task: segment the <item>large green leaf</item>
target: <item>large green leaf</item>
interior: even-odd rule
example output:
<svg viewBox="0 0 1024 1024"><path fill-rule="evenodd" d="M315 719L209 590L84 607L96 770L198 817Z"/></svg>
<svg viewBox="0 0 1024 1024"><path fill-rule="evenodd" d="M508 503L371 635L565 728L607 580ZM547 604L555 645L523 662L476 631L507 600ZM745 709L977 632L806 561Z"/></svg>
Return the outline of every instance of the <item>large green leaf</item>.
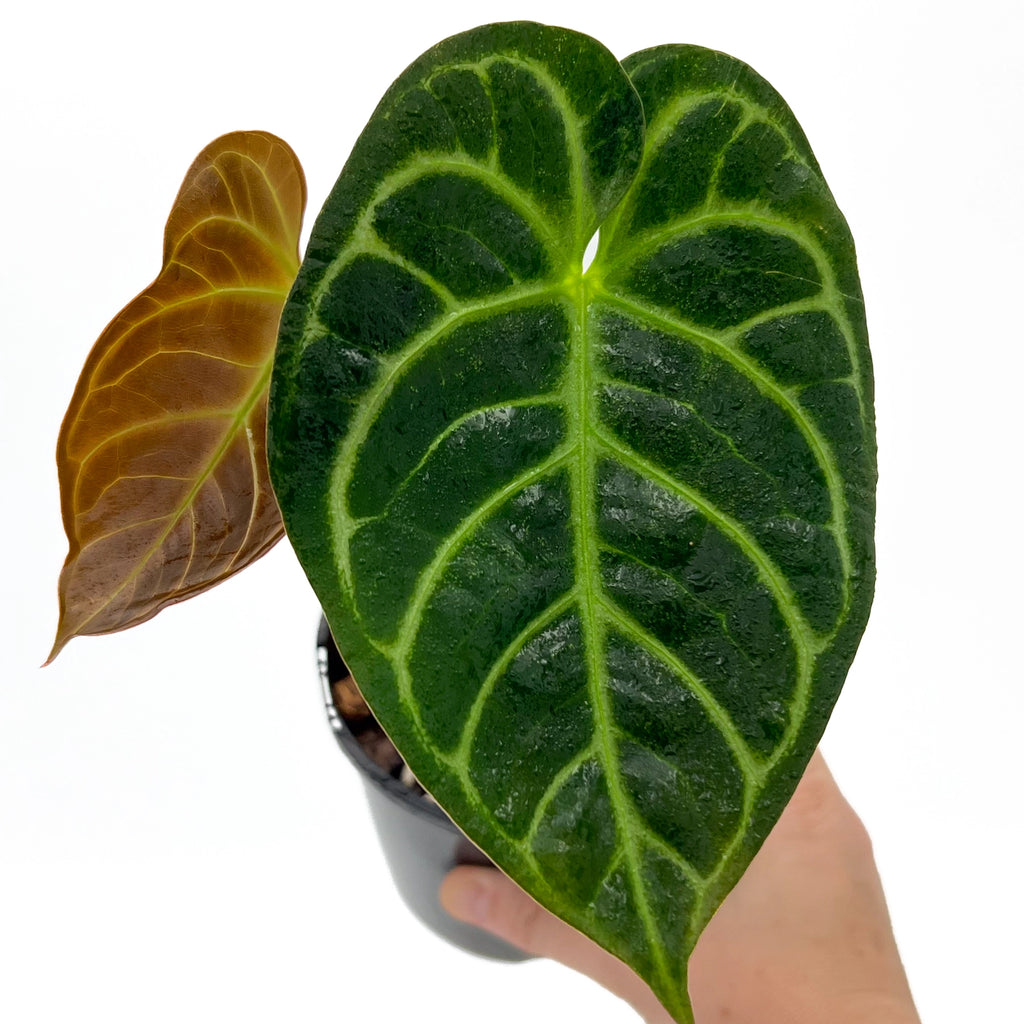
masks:
<svg viewBox="0 0 1024 1024"><path fill-rule="evenodd" d="M874 457L869 357L852 241L794 116L767 83L732 57L685 45L642 52L620 64L594 40L563 30L515 23L479 29L440 43L399 77L369 122L320 217L282 323L271 401L270 469L289 533L363 692L420 779L472 838L536 898L636 967L679 1021L689 1020L685 963L699 933L777 819L822 732L865 623L872 589ZM584 270L584 247L600 227L600 248Z"/></svg>

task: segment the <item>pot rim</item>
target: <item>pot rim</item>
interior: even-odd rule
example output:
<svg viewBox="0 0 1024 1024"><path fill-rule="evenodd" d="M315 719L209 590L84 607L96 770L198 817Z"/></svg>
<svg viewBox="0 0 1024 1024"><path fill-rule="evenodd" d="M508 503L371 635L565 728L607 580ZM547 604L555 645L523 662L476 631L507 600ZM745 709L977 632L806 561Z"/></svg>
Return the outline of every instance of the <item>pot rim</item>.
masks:
<svg viewBox="0 0 1024 1024"><path fill-rule="evenodd" d="M339 746L351 762L381 790L390 798L412 812L429 819L457 834L462 834L444 810L433 800L411 790L404 782L388 773L368 756L335 705L331 688L331 648L337 651L326 617L322 614L317 637L317 652L318 670L327 721ZM337 658L344 664L339 652Z"/></svg>

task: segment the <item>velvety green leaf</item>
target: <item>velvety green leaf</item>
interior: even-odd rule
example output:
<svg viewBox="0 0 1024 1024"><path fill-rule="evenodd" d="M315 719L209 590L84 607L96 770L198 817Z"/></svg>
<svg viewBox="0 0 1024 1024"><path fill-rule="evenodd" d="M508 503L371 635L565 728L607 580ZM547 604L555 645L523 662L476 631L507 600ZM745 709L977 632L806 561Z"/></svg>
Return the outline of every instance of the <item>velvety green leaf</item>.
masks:
<svg viewBox="0 0 1024 1024"><path fill-rule="evenodd" d="M298 269L298 237L306 199L303 172L291 148L269 133L250 131L224 135L206 147L189 169L166 224L162 270L156 280L117 315L96 342L83 369L60 432L57 459L69 553L60 578L60 622L50 661L73 636L113 632L149 619L162 608L209 588L264 554L282 535L280 516L268 479L265 449L267 392L280 312Z"/></svg>
<svg viewBox="0 0 1024 1024"><path fill-rule="evenodd" d="M518 24L486 27L441 43L400 76L368 124L320 217L283 321L271 401L271 471L288 530L360 687L417 775L467 833L536 898L637 968L680 1022L689 1020L685 966L696 939L781 812L822 732L867 618L873 580L874 453L870 364L852 241L797 123L776 92L741 62L687 45L645 51L620 64L595 41L568 31ZM584 247L600 227L598 255L584 271Z"/></svg>

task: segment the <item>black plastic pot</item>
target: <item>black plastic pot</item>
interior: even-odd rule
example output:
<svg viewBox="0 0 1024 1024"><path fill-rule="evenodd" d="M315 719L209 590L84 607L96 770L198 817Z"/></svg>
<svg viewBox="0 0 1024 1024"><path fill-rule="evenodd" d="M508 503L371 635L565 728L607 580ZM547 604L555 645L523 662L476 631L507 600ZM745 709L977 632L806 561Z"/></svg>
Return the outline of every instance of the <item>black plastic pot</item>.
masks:
<svg viewBox="0 0 1024 1024"><path fill-rule="evenodd" d="M462 864L491 865L490 861L458 828L437 804L377 764L367 755L335 705L331 685L350 674L335 645L325 618L321 620L318 636L318 660L328 721L342 750L359 771L385 857L399 893L412 912L435 933L463 950L492 959L516 962L532 958L487 932L452 918L439 904L438 892L442 879L454 866Z"/></svg>

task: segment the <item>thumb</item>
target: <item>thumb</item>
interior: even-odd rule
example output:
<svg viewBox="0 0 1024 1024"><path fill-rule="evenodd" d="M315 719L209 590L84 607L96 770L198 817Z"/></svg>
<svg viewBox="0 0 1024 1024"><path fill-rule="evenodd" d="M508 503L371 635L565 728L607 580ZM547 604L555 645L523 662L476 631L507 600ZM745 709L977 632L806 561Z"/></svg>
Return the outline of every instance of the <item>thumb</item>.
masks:
<svg viewBox="0 0 1024 1024"><path fill-rule="evenodd" d="M528 953L553 959L591 978L616 995L630 1003L649 1024L671 1024L670 1017L644 982L629 967L588 938L542 907L499 870L484 867L462 866L454 869L443 881L440 891L440 902L447 912L458 919L482 928Z"/></svg>

